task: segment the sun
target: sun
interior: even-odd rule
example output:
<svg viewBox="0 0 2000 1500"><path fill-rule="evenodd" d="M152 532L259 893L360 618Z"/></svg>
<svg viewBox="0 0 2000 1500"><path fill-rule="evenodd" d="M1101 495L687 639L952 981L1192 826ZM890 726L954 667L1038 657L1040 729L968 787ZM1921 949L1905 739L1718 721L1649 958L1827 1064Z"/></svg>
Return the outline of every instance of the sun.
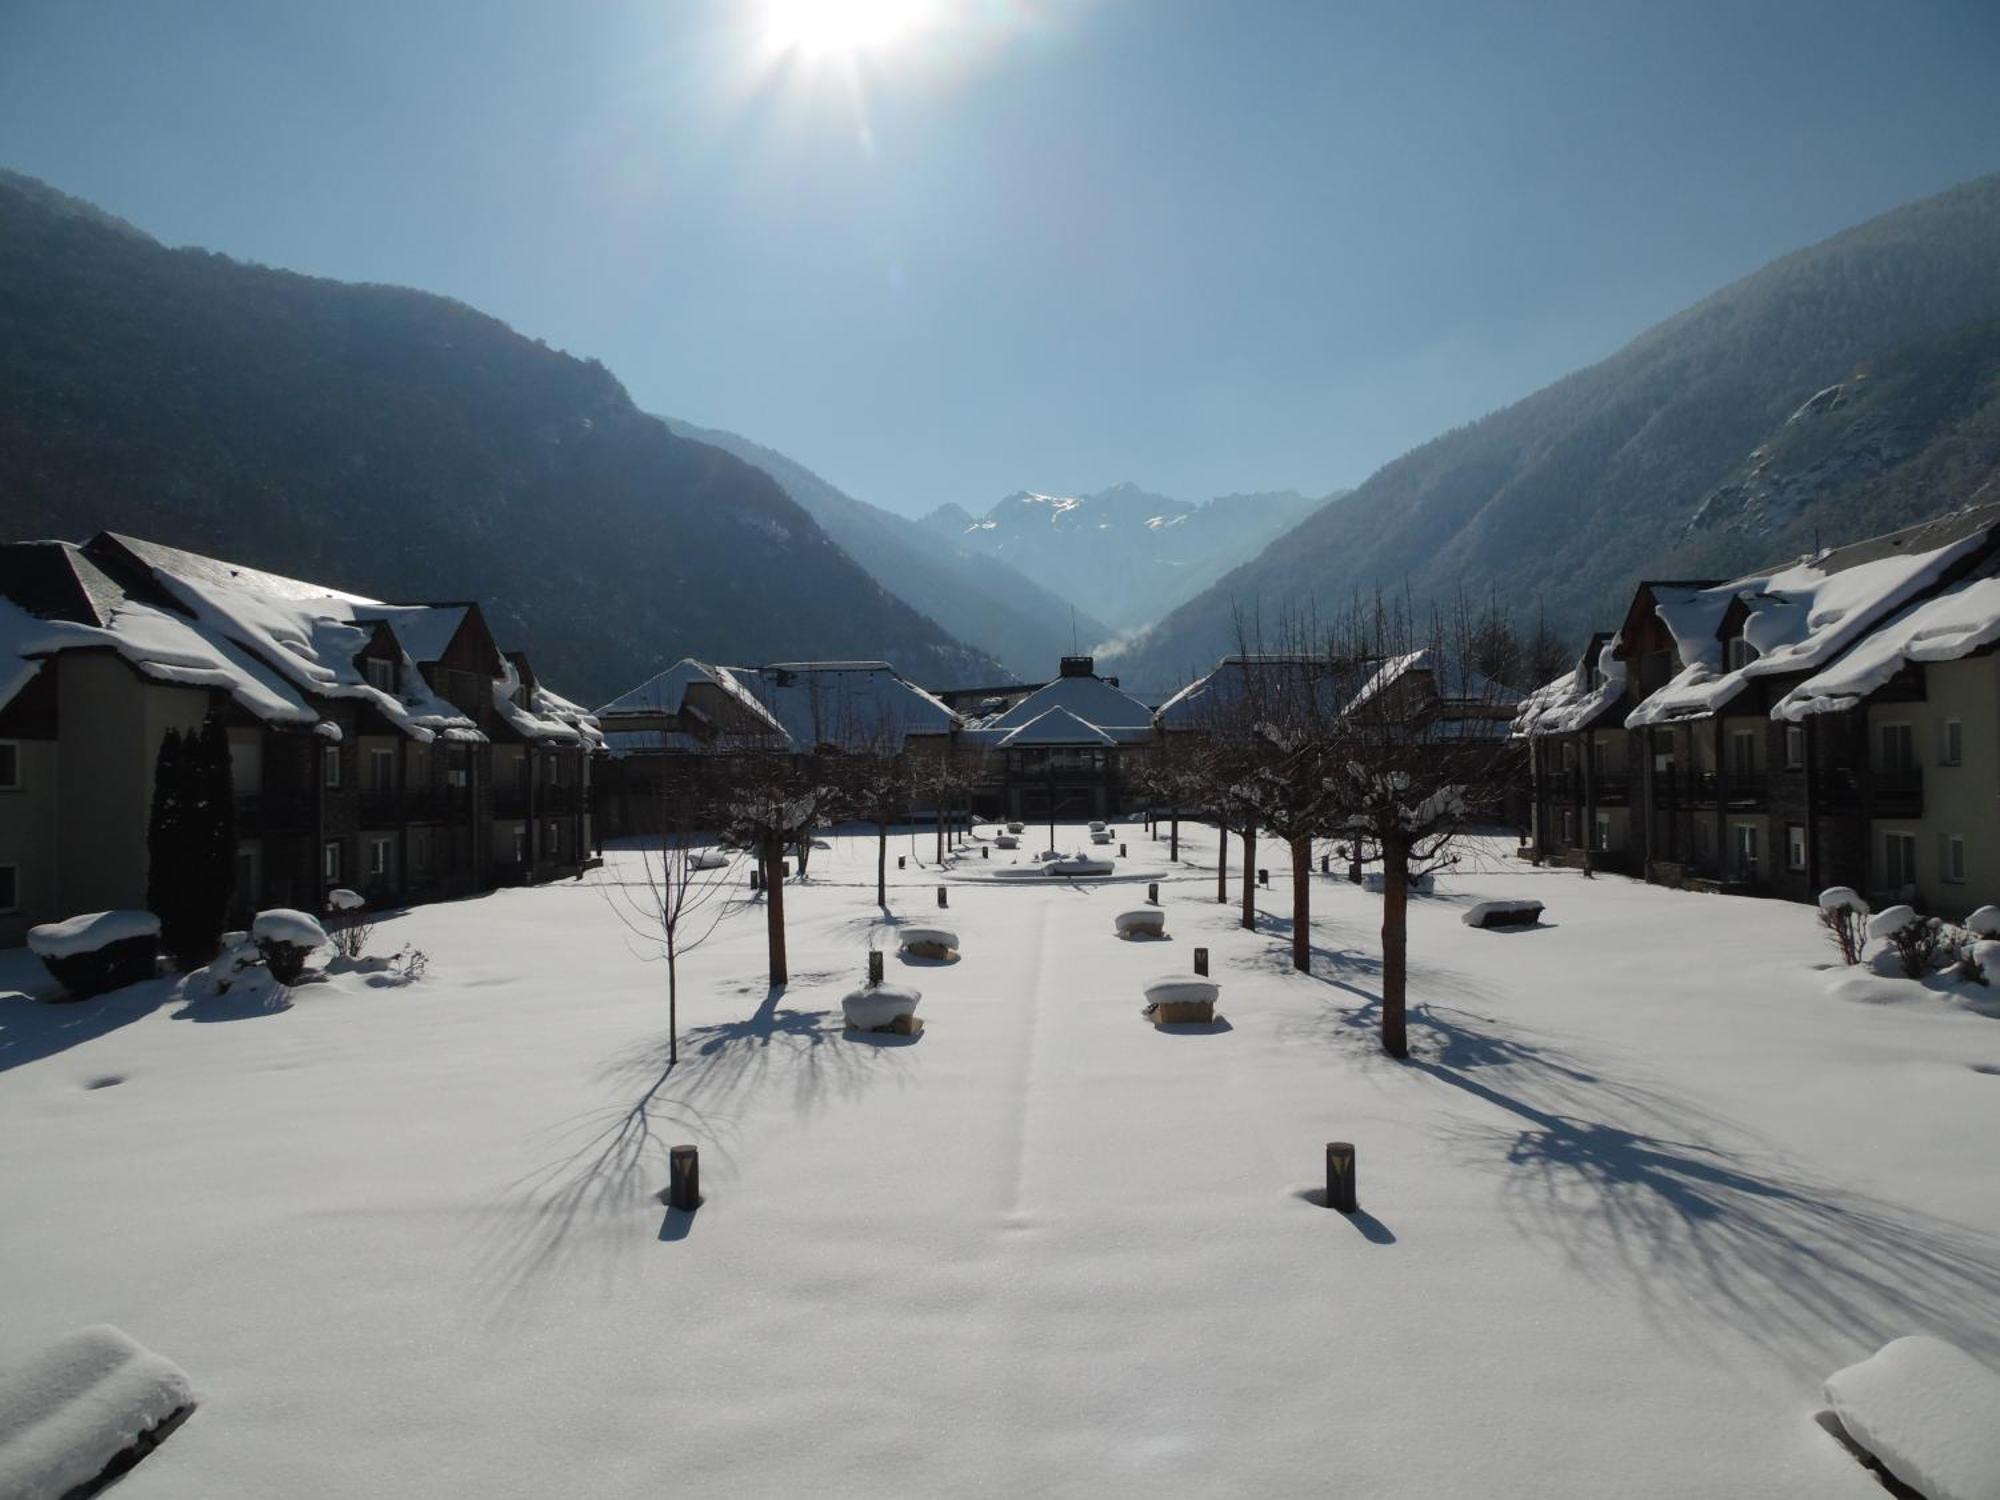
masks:
<svg viewBox="0 0 2000 1500"><path fill-rule="evenodd" d="M900 43L913 31L921 18L921 0L764 0L763 27L767 44L775 51L820 56L880 51Z"/></svg>

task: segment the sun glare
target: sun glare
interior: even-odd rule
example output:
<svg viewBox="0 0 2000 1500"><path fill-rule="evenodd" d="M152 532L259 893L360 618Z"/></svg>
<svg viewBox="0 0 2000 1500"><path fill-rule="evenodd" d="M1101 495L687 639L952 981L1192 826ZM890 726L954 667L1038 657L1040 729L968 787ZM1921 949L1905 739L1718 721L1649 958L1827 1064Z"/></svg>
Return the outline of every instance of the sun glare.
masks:
<svg viewBox="0 0 2000 1500"><path fill-rule="evenodd" d="M906 38L920 20L921 0L765 0L764 27L767 42L776 50L818 56L886 50Z"/></svg>

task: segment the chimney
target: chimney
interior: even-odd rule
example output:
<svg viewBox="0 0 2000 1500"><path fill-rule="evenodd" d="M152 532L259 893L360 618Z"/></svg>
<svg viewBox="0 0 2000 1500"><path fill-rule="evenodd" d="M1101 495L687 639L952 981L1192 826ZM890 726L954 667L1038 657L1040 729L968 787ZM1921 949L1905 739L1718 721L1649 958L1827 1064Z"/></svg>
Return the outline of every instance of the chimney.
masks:
<svg viewBox="0 0 2000 1500"><path fill-rule="evenodd" d="M1094 658L1090 656L1064 656L1060 663L1060 678L1090 677L1094 675Z"/></svg>

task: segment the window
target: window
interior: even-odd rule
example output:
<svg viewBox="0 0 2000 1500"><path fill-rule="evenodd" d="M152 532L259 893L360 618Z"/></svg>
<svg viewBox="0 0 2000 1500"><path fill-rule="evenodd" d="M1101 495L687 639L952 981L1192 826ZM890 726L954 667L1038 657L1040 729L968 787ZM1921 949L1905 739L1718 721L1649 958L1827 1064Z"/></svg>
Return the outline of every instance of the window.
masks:
<svg viewBox="0 0 2000 1500"><path fill-rule="evenodd" d="M341 844L337 841L326 841L323 846L322 872L324 880L330 884L340 881L342 870Z"/></svg>
<svg viewBox="0 0 2000 1500"><path fill-rule="evenodd" d="M1611 851L1611 821L1608 816L1600 814L1595 818L1594 839L1594 847L1597 851L1606 852Z"/></svg>
<svg viewBox="0 0 2000 1500"><path fill-rule="evenodd" d="M1731 732L1731 755L1729 769L1732 775L1752 775L1756 768L1756 730L1740 730Z"/></svg>
<svg viewBox="0 0 2000 1500"><path fill-rule="evenodd" d="M235 884L234 897L236 905L245 910L255 911L262 900L257 876L258 858L254 847L239 848L235 862Z"/></svg>
<svg viewBox="0 0 2000 1500"><path fill-rule="evenodd" d="M1892 895L1915 883L1916 839L1915 834L1885 831L1882 835L1882 866L1884 891Z"/></svg>
<svg viewBox="0 0 2000 1500"><path fill-rule="evenodd" d="M382 837L369 839L368 852L368 874L372 877L387 877L390 869L390 839Z"/></svg>
<svg viewBox="0 0 2000 1500"><path fill-rule="evenodd" d="M1785 726L1784 737L1785 768L1793 770L1803 769L1806 762L1805 730L1802 725L1793 724Z"/></svg>
<svg viewBox="0 0 2000 1500"><path fill-rule="evenodd" d="M548 821L545 825L545 855L552 859L561 857L561 824L555 821Z"/></svg>
<svg viewBox="0 0 2000 1500"><path fill-rule="evenodd" d="M1881 750L1881 768L1886 771L1906 771L1916 767L1913 726L1908 723L1888 723L1878 727Z"/></svg>
<svg viewBox="0 0 2000 1500"><path fill-rule="evenodd" d="M1576 832L1576 813L1573 807L1564 807L1561 814L1561 841L1566 846L1573 846L1577 843Z"/></svg>
<svg viewBox="0 0 2000 1500"><path fill-rule="evenodd" d="M395 663L385 659L371 657L364 660L364 669L368 683L384 693L395 694L397 685L397 668Z"/></svg>
<svg viewBox="0 0 2000 1500"><path fill-rule="evenodd" d="M373 748L369 752L369 763L370 767L369 782L371 790L378 793L389 793L394 789L395 753L393 749Z"/></svg>
<svg viewBox="0 0 2000 1500"><path fill-rule="evenodd" d="M527 860L527 831L525 825L516 824L513 828L513 862L518 865L525 864Z"/></svg>
<svg viewBox="0 0 2000 1500"><path fill-rule="evenodd" d="M1796 873L1804 872L1807 867L1806 830L1804 825L1795 823L1786 825L1787 870Z"/></svg>
<svg viewBox="0 0 2000 1500"><path fill-rule="evenodd" d="M428 871L430 866L430 829L420 826L409 829L409 864L413 873L422 874Z"/></svg>
<svg viewBox="0 0 2000 1500"><path fill-rule="evenodd" d="M1606 761L1605 746L1601 739L1593 736L1589 745L1590 768L1594 778L1600 778L1604 775Z"/></svg>
<svg viewBox="0 0 2000 1500"><path fill-rule="evenodd" d="M1735 873L1738 879L1753 880L1758 876L1758 830L1756 825L1747 823L1732 824L1733 834Z"/></svg>
<svg viewBox="0 0 2000 1500"><path fill-rule="evenodd" d="M10 864L0 865L0 912L13 912L18 908L19 876L18 866Z"/></svg>
<svg viewBox="0 0 2000 1500"><path fill-rule="evenodd" d="M329 745L322 749L323 784L327 789L338 789L342 784L339 746Z"/></svg>
<svg viewBox="0 0 2000 1500"><path fill-rule="evenodd" d="M21 787L20 748L17 741L0 741L0 789L13 790Z"/></svg>
<svg viewBox="0 0 2000 1500"><path fill-rule="evenodd" d="M1965 844L1962 837L1947 835L1939 835L1941 877L1946 883L1961 884L1966 880Z"/></svg>
<svg viewBox="0 0 2000 1500"><path fill-rule="evenodd" d="M1740 670L1753 660L1757 654L1745 638L1739 635L1730 639L1726 644L1727 668L1731 671Z"/></svg>
<svg viewBox="0 0 2000 1500"><path fill-rule="evenodd" d="M1943 720L1939 727L1939 740L1938 763L1945 766L1958 766L1962 759L1962 721L1955 719Z"/></svg>

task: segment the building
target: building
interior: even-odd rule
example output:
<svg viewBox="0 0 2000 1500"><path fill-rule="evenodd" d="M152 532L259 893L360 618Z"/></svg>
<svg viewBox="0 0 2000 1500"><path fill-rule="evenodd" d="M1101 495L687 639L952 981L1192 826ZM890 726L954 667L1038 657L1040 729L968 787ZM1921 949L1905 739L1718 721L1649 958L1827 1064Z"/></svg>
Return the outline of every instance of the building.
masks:
<svg viewBox="0 0 2000 1500"><path fill-rule="evenodd" d="M1884 900L1920 895L1936 915L1962 915L1974 905L2000 825L2000 706L1980 610L1995 601L1989 582L2000 569L2000 505L1960 512L1728 582L1642 582L1618 631L1592 637L1576 667L1523 702L1515 731L1532 745L1533 850L1539 858L1625 870L1660 882L1812 900L1826 885L1851 885Z"/></svg>
<svg viewBox="0 0 2000 1500"><path fill-rule="evenodd" d="M1154 738L1152 709L1120 688L1116 679L1096 676L1091 656L1062 657L1057 678L971 720L957 737L972 763L972 806L975 814L997 820L1090 820L1114 817L1130 809L1133 765L1147 754Z"/></svg>
<svg viewBox="0 0 2000 1500"><path fill-rule="evenodd" d="M272 906L320 907L333 886L357 888L379 906L577 872L593 858L589 762L601 741L589 714L540 685L525 657L501 655L476 602L389 604L130 537L104 532L83 546L46 541L0 546L0 941L18 941L29 925L90 910L144 905L153 762L168 730L193 731L213 714L227 727L234 776L238 840L236 914Z"/></svg>

